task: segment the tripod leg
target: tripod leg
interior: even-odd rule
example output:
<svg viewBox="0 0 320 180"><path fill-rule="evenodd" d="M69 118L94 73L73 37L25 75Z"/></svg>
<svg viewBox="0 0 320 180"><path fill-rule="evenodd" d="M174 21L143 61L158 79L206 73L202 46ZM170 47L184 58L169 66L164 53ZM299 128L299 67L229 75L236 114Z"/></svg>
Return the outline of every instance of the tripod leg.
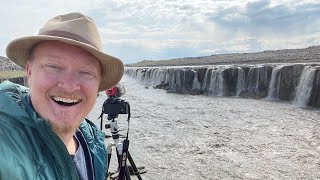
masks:
<svg viewBox="0 0 320 180"><path fill-rule="evenodd" d="M126 180L131 180L131 179L128 167L127 168L127 164L126 167L125 172Z"/></svg>
<svg viewBox="0 0 320 180"><path fill-rule="evenodd" d="M128 150L128 159L134 171L134 173L135 173L139 180L143 180L142 179L140 175L140 173L135 164L130 153L129 152Z"/></svg>

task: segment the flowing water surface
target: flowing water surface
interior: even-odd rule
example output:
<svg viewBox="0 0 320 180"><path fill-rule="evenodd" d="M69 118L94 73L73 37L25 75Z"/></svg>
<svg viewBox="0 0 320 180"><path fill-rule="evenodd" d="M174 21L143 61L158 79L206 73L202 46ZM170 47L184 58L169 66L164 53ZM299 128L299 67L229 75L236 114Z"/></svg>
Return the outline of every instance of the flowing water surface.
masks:
<svg viewBox="0 0 320 180"><path fill-rule="evenodd" d="M139 82L125 75L122 82L128 92L120 98L130 103L132 117L131 117L129 138L131 143L129 149L137 166L143 166L147 167L147 173L142 175L143 179L170 180L195 179L199 180L216 179L320 179L320 111L316 109L303 109L287 102L281 102L231 97L198 96L174 94L158 89L146 88ZM88 116L100 127L99 117L103 102L107 99L106 95L101 93L94 109ZM120 129L126 129L126 115L119 115L118 121ZM103 122L108 122L106 115ZM115 165L115 156L112 161ZM110 135L109 130L105 132ZM112 166L110 170L116 168Z"/></svg>

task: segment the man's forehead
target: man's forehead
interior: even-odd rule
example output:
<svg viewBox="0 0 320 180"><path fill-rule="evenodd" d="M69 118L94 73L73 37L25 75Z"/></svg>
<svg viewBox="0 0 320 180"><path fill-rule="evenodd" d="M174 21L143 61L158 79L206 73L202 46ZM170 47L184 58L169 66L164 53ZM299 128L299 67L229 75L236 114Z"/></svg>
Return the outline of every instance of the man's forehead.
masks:
<svg viewBox="0 0 320 180"><path fill-rule="evenodd" d="M89 52L84 49L80 48L80 47L61 42L57 41L42 41L37 44L34 47L32 52L34 57L41 55L45 55L53 59L55 58L59 58L55 52L60 52L71 53L73 52L78 56L82 55L81 56L89 60L87 64L92 64L97 63L99 67L99 70L101 73L102 69L102 65L100 61L94 56Z"/></svg>

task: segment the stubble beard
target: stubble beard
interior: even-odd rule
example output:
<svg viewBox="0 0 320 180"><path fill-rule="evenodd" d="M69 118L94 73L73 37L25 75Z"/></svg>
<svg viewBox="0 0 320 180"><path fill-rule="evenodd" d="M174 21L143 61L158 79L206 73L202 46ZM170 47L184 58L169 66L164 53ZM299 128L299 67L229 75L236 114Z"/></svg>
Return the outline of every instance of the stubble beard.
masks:
<svg viewBox="0 0 320 180"><path fill-rule="evenodd" d="M58 112L60 113L56 115L56 120L47 120L51 125L54 132L58 134L74 134L77 128L80 126L81 122L78 122L70 117L68 117L68 114L69 113L61 111L63 112ZM62 121L60 120L63 119L68 119L68 122Z"/></svg>

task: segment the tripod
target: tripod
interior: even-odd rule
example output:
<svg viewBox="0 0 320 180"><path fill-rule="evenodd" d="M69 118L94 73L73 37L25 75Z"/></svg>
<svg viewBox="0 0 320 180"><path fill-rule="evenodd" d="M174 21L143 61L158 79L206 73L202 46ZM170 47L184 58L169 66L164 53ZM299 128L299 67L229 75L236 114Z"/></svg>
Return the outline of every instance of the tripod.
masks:
<svg viewBox="0 0 320 180"><path fill-rule="evenodd" d="M119 98L123 92L119 91L119 88L117 86L105 91L108 97L103 104L102 111L100 116L101 120L100 129L102 132L103 118L103 114L108 114L108 119L110 122L110 124L106 124L105 129L111 128L111 135L113 142L108 143L108 171L109 169L112 152L112 147L115 147L117 155L118 165L117 169L119 173L114 178L110 176L110 178L114 179L123 180L131 180L129 169L129 167L127 164L127 159L129 159L131 170L133 174L137 176L139 180L142 180L140 174L147 171L139 171L134 162L128 150L129 146L129 142L128 138L129 132L129 124L131 115L130 111L130 107L129 103L123 100L119 99ZM118 124L116 119L119 114L128 114L128 118L127 120L128 124L127 129L127 133L125 139L122 143L119 139L120 135L118 129ZM108 176L109 174L107 174L107 178Z"/></svg>
<svg viewBox="0 0 320 180"><path fill-rule="evenodd" d="M108 119L110 122L110 124L106 124L105 127L106 129L110 128L112 136L106 136L106 138L112 137L113 141L109 142L108 145L108 169L109 169L112 153L112 147L115 147L117 156L118 164L118 174L110 174L110 178L115 180L118 176L118 180L131 180L130 173L137 176L139 180L143 180L142 179L140 175L141 173L145 173L147 171L143 171L144 167L140 168L142 171L140 172L136 166L133 160L131 155L128 150L129 146L128 134L129 130L129 119L128 122L128 129L126 138L122 143L119 138L120 136L118 129L118 124L116 119L118 115L108 115ZM103 120L102 116L101 114L101 119L100 130L102 130ZM129 161L131 166L127 166L127 158Z"/></svg>

